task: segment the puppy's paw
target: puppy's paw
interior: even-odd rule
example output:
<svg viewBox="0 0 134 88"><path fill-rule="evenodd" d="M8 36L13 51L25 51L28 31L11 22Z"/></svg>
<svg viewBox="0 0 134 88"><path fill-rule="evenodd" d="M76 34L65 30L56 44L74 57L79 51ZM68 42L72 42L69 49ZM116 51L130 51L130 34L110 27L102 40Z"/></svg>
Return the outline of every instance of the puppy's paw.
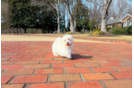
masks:
<svg viewBox="0 0 134 88"><path fill-rule="evenodd" d="M72 59L71 55L70 55L65 58Z"/></svg>
<svg viewBox="0 0 134 88"><path fill-rule="evenodd" d="M69 58L68 57L66 58L71 60L72 58L73 57Z"/></svg>
<svg viewBox="0 0 134 88"><path fill-rule="evenodd" d="M58 54L54 54L54 56L58 56Z"/></svg>

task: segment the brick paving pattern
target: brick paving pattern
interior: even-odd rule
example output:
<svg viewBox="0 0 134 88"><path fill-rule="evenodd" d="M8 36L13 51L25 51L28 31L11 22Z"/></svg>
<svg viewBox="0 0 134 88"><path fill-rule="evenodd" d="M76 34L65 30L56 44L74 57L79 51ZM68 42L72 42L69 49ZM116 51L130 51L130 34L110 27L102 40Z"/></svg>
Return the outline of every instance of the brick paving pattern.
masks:
<svg viewBox="0 0 134 88"><path fill-rule="evenodd" d="M116 44L118 43L113 44L107 43L88 43L84 42L82 43L78 42L74 42L74 50L72 55L73 59L71 60L65 58L53 56L52 51L52 43L54 42L46 41L37 41L39 42L33 41L15 41L17 42L9 41L2 41L1 44L1 88L132 88L132 45L130 44Z"/></svg>

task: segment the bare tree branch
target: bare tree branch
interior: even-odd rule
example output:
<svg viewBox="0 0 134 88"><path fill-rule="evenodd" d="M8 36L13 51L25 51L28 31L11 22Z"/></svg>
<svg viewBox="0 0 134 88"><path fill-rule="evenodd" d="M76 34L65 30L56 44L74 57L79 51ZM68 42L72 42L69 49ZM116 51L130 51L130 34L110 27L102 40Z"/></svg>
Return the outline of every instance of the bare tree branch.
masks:
<svg viewBox="0 0 134 88"><path fill-rule="evenodd" d="M54 11L53 9L52 11L53 13L56 18L57 18L57 16Z"/></svg>
<svg viewBox="0 0 134 88"><path fill-rule="evenodd" d="M43 7L41 6L46 6L47 4L45 0L39 0L41 1L37 0L30 0L30 4L34 6Z"/></svg>
<svg viewBox="0 0 134 88"><path fill-rule="evenodd" d="M107 6L106 11L108 11L110 5L112 1L113 0L110 0Z"/></svg>
<svg viewBox="0 0 134 88"><path fill-rule="evenodd" d="M92 2L101 6L103 6L103 5L99 3L92 0L87 0L88 2Z"/></svg>
<svg viewBox="0 0 134 88"><path fill-rule="evenodd" d="M71 18L72 17L70 10L69 10L69 3L68 3L68 0L67 1L65 1L66 6L67 10ZM72 19L72 18L71 19Z"/></svg>
<svg viewBox="0 0 134 88"><path fill-rule="evenodd" d="M53 8L56 8L56 6L55 6L48 0L50 4Z"/></svg>

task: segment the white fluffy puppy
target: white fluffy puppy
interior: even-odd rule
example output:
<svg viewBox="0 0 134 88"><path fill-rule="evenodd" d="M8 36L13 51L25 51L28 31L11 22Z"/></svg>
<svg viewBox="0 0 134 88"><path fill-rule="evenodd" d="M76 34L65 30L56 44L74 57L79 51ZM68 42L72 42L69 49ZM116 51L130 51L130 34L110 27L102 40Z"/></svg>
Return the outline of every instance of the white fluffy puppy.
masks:
<svg viewBox="0 0 134 88"><path fill-rule="evenodd" d="M72 36L67 34L62 37L63 38L59 37L57 38L52 45L52 51L54 56L58 56L59 55L63 57L65 57L71 59L72 58L71 55L73 51L73 42L74 40Z"/></svg>

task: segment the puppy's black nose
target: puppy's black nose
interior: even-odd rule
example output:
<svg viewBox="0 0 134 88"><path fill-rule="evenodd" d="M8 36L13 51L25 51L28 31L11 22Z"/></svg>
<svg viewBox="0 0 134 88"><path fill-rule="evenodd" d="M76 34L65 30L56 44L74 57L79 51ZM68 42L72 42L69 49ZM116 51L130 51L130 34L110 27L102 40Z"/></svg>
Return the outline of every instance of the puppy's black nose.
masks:
<svg viewBox="0 0 134 88"><path fill-rule="evenodd" d="M69 44L69 42L66 43Z"/></svg>

